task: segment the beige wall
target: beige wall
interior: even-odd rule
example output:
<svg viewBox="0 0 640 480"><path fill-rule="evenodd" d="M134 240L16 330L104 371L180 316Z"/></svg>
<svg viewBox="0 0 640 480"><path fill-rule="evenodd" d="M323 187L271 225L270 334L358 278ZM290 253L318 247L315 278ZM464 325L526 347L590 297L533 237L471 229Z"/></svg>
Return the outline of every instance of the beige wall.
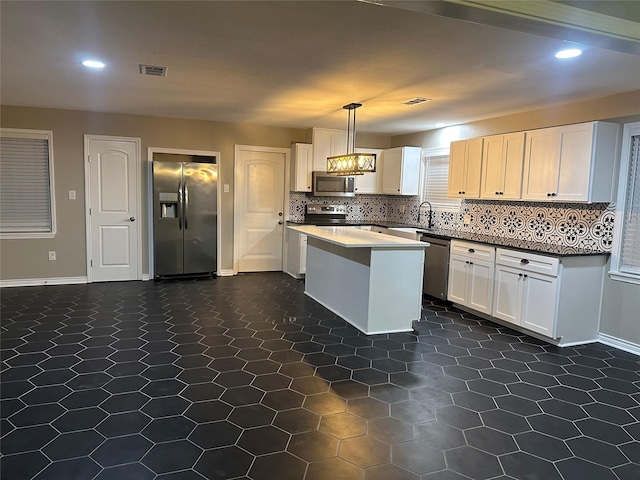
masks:
<svg viewBox="0 0 640 480"><path fill-rule="evenodd" d="M527 130L559 125L599 120L615 121L621 123L633 121L640 116L640 89L632 92L571 104L563 104L548 108L522 113L494 118L451 127L392 137L390 146L401 146L405 145L420 146L424 148L435 148L447 145L453 140L464 139L511 132Z"/></svg>
<svg viewBox="0 0 640 480"><path fill-rule="evenodd" d="M0 240L0 280L86 276L86 270L83 151L85 134L103 135L141 138L142 152L142 184L143 212L147 211L147 147L219 151L221 155L220 171L221 175L220 184L228 183L232 190L228 193L222 193L221 222L222 269L232 269L233 235L233 182L234 148L235 144L277 147L289 147L292 142L305 142L307 130L179 119L4 106L0 112L1 127L49 130L53 132L57 227L57 235L54 239L20 240ZM145 212L142 219L143 241L143 273L148 273L147 220ZM49 262L46 253L50 250L57 251L57 261ZM68 190L77 191L77 200L68 200Z"/></svg>
<svg viewBox="0 0 640 480"><path fill-rule="evenodd" d="M5 128L53 130L57 228L57 235L53 239L0 240L0 280L29 279L86 276L84 181L84 134L141 138L142 197L143 225L142 255L143 273L148 273L147 190L147 147L155 147L195 150L218 151L221 157L219 185L230 184L230 193L222 193L221 218L222 269L233 269L233 189L234 145L250 145L288 148L292 142L306 142L307 129L294 129L182 119L7 106L2 106L0 113L0 125ZM373 148L388 148L390 143L390 136L358 134L356 144ZM47 253L50 249L57 252L57 261L49 262ZM76 190L77 200L68 200L68 190Z"/></svg>

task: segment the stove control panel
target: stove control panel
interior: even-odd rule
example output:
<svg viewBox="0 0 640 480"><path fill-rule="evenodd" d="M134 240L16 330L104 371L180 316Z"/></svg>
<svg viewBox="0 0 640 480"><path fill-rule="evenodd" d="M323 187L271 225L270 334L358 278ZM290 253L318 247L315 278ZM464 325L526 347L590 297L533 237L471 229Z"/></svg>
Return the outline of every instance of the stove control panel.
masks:
<svg viewBox="0 0 640 480"><path fill-rule="evenodd" d="M307 204L306 207L306 214L323 214L327 215L332 214L341 214L346 215L347 211L346 205L333 205L311 204Z"/></svg>

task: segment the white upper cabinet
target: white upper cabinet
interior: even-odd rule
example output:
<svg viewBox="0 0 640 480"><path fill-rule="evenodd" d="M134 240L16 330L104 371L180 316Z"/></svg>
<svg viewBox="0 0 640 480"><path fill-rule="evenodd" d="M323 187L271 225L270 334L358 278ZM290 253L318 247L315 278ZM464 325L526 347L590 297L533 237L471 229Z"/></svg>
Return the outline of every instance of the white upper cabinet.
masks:
<svg viewBox="0 0 640 480"><path fill-rule="evenodd" d="M482 177L480 198L487 199L499 199L512 200L521 198L522 177L524 156L525 132L518 132L509 134L489 136L483 138L482 169Z"/></svg>
<svg viewBox="0 0 640 480"><path fill-rule="evenodd" d="M618 128L617 124L598 122L577 124L541 129L526 132L526 143L524 163L522 199L538 201L596 202L610 202L612 198L616 160L616 147Z"/></svg>
<svg viewBox="0 0 640 480"><path fill-rule="evenodd" d="M311 144L296 143L291 145L291 166L292 170L291 175L291 191L306 192L312 192L312 186L313 154L313 148Z"/></svg>
<svg viewBox="0 0 640 480"><path fill-rule="evenodd" d="M421 147L396 147L389 149L385 149L383 155L381 193L391 195L418 195L419 191L419 183L420 161Z"/></svg>
<svg viewBox="0 0 640 480"><path fill-rule="evenodd" d="M342 130L323 129L319 128L313 128L312 133L313 157L313 171L321 171L326 172L327 166L327 157L332 156L339 155L347 153L347 132Z"/></svg>
<svg viewBox="0 0 640 480"><path fill-rule="evenodd" d="M448 196L455 198L480 198L480 187L482 163L483 143L483 138L476 138L474 139L451 142L449 166Z"/></svg>
<svg viewBox="0 0 640 480"><path fill-rule="evenodd" d="M355 153L372 153L376 154L376 172L370 173L365 173L362 175L357 175L355 179L355 188L356 194L380 194L381 192L382 164L383 151L382 149L360 148L356 148Z"/></svg>

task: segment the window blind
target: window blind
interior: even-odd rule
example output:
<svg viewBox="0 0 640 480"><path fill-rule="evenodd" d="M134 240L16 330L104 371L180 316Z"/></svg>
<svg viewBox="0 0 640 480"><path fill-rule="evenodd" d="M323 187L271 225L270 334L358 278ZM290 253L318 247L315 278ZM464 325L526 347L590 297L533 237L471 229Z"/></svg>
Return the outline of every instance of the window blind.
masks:
<svg viewBox="0 0 640 480"><path fill-rule="evenodd" d="M3 129L0 136L0 233L52 233L54 229L52 209L52 173L50 153L51 132L15 131Z"/></svg>
<svg viewBox="0 0 640 480"><path fill-rule="evenodd" d="M434 208L449 210L458 210L460 205L460 200L447 197L448 191L449 155L440 155L438 156L426 156L422 158L422 178L421 201L429 201Z"/></svg>
<svg viewBox="0 0 640 480"><path fill-rule="evenodd" d="M619 269L621 272L640 275L640 135L632 135L631 140L630 149L629 170L627 178L623 217L623 222L621 240L620 265Z"/></svg>

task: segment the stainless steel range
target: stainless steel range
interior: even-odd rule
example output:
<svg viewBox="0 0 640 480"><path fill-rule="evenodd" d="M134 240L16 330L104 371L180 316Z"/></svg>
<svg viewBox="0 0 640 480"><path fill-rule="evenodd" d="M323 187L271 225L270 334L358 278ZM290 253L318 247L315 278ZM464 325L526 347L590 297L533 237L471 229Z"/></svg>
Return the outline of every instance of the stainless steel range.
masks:
<svg viewBox="0 0 640 480"><path fill-rule="evenodd" d="M337 225L346 224L347 208L345 205L334 205L312 204L307 204L305 211L305 223L317 225Z"/></svg>

